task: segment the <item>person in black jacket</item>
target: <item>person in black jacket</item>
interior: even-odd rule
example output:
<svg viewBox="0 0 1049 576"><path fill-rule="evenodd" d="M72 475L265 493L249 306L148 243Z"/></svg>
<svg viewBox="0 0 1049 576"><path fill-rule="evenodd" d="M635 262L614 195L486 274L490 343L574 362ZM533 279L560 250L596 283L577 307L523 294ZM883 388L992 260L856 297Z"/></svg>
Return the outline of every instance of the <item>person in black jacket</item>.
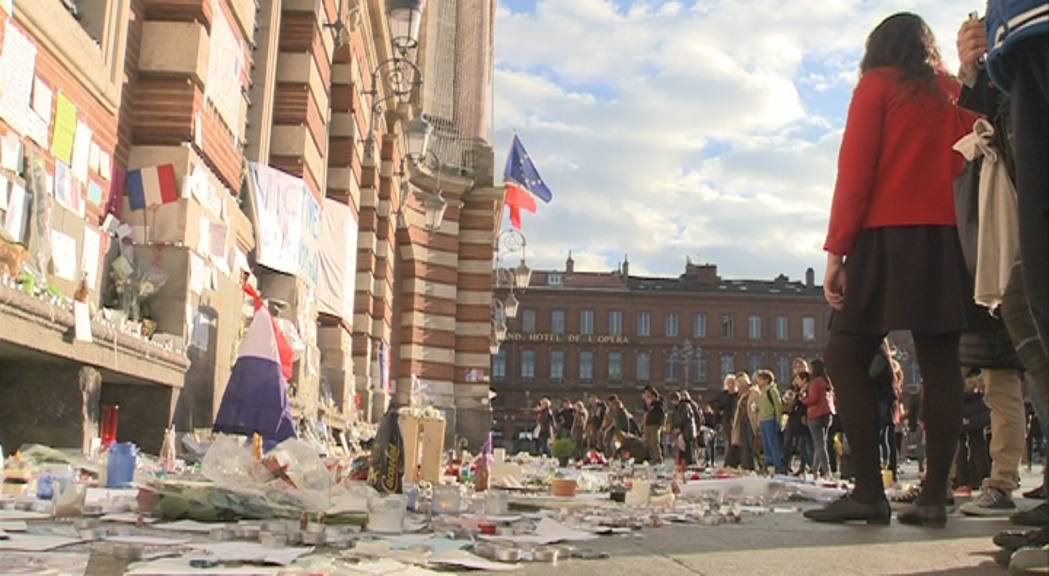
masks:
<svg viewBox="0 0 1049 576"><path fill-rule="evenodd" d="M688 467L694 464L696 432L695 412L691 402L685 400L680 392L674 392L671 397L672 416L671 420L672 424L671 428L675 436L675 450L677 454L677 461L680 466Z"/></svg>
<svg viewBox="0 0 1049 576"><path fill-rule="evenodd" d="M962 414L963 425L955 465L955 477L952 483L955 490L964 489L979 490L983 483L990 475L990 466L986 435L987 429L990 423L990 413L980 389L980 371L974 368L966 376L966 391Z"/></svg>
<svg viewBox="0 0 1049 576"><path fill-rule="evenodd" d="M1024 368L1031 374L1035 383L1031 391L1036 401L1049 402L1049 359L1043 342L1039 340L1030 301L1024 289L1024 269L1017 257L1000 306L993 317L986 309L970 304L967 310L968 331L963 336L960 346L962 366L981 369L986 403L990 407L992 468L988 479L977 498L963 506L961 511L968 515L985 516L1011 514L1016 507L1010 496L1019 484L1019 464L1023 451L1024 433L1022 384L1017 371ZM957 44L962 67L959 75L964 85L958 104L986 116L994 127L994 146L1005 166L1011 181L1017 182L1017 159L1031 159L1030 154L1016 155L1012 101L994 85L980 61L987 48L986 29L981 21L971 20L961 26ZM974 225L959 221L959 233L964 240L976 233ZM971 275L975 267L975 262L969 261L966 266ZM959 179L957 186L966 186L966 180ZM1043 505L1042 515L1049 515L1049 510ZM971 166L966 170L978 170L980 166Z"/></svg>
<svg viewBox="0 0 1049 576"><path fill-rule="evenodd" d="M739 445L732 445L731 438L735 415L739 398L739 393L734 373L729 375L725 379L723 392L715 402L715 411L718 416L718 432L724 440L725 447L725 458L723 464L726 468L738 468L741 464L741 455Z"/></svg>
<svg viewBox="0 0 1049 576"><path fill-rule="evenodd" d="M795 374L790 389L784 394L784 403L785 411L788 415L783 444L783 465L779 473L784 474L791 473L799 475L812 468L813 442L812 436L809 431L807 419L807 407L800 399L803 389L812 378L807 370ZM800 458L800 468L796 471L790 470L790 465L796 452Z"/></svg>
<svg viewBox="0 0 1049 576"><path fill-rule="evenodd" d="M651 459L654 464L660 464L663 460L661 444L662 434L666 421L666 403L652 385L646 385L643 392L646 409L644 418L643 437Z"/></svg>

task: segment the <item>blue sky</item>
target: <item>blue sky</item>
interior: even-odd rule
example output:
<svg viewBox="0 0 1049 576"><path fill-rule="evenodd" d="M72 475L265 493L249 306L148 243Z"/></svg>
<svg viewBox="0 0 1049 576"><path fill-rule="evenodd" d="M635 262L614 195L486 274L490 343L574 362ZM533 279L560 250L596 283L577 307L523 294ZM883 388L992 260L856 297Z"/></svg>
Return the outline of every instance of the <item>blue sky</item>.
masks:
<svg viewBox="0 0 1049 576"><path fill-rule="evenodd" d="M530 259L536 268L560 268L571 250L578 270L615 270L624 254L629 254L632 273L677 275L687 260L716 263L724 277L772 278L781 273L799 279L810 266L822 277L824 257L821 250L836 171L837 150L866 35L883 18L902 9L920 13L933 27L949 65L955 67L954 35L969 11L980 6L945 0L701 0L697 1L561 0L499 0L497 21L494 125L499 166L515 129L555 195L554 202L524 216Z"/></svg>

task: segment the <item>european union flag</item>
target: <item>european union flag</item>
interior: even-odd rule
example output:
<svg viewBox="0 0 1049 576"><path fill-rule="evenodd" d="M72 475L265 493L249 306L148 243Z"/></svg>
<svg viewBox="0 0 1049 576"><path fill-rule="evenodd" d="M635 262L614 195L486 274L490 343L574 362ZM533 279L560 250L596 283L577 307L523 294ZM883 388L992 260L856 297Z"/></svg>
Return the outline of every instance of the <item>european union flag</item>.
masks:
<svg viewBox="0 0 1049 576"><path fill-rule="evenodd" d="M539 174L534 164L515 133L504 171L504 182L515 184L547 203L552 201L552 193Z"/></svg>

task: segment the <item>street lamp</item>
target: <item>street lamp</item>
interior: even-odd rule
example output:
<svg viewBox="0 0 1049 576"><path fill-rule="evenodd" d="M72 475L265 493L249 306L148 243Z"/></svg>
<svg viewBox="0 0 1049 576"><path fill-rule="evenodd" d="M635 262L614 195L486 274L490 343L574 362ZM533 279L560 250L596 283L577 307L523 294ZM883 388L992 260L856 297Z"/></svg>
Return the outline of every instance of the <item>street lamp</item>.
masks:
<svg viewBox="0 0 1049 576"><path fill-rule="evenodd" d="M419 36L424 0L387 0L388 4L387 14L393 47L403 55L418 46Z"/></svg>
<svg viewBox="0 0 1049 576"><path fill-rule="evenodd" d="M699 348L693 346L689 339L686 338L679 349L676 345L672 348L670 356L672 365L678 362L683 363L684 383L686 387L690 384L689 376L692 359L698 354Z"/></svg>
<svg viewBox="0 0 1049 576"><path fill-rule="evenodd" d="M515 293L528 288L532 270L526 265L526 250L527 240L523 233L514 229L503 230L496 238L495 245L495 259L493 273L493 291L505 289L509 292L504 301L493 294L493 334L500 340L505 339L507 322L516 318L520 307L520 303ZM503 258L520 251L520 263L515 267L503 267L502 262ZM498 349L493 347L496 354Z"/></svg>
<svg viewBox="0 0 1049 576"><path fill-rule="evenodd" d="M414 162L418 163L427 153L429 148L429 139L432 133L432 126L421 115L417 115L406 125L405 132L408 154Z"/></svg>

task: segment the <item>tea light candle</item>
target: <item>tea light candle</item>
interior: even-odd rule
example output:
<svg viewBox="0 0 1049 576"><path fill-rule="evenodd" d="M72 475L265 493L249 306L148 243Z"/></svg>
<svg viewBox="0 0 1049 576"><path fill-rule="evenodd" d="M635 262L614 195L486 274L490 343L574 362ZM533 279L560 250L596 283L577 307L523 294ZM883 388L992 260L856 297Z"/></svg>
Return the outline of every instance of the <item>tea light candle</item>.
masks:
<svg viewBox="0 0 1049 576"><path fill-rule="evenodd" d="M434 486L433 509L433 514L459 514L461 506L461 495L459 487L455 485Z"/></svg>
<svg viewBox="0 0 1049 576"><path fill-rule="evenodd" d="M319 546L323 545L325 541L324 536L324 532L310 532L308 531L302 534L302 544L309 546Z"/></svg>
<svg viewBox="0 0 1049 576"><path fill-rule="evenodd" d="M509 504L508 493L495 490L490 490L485 495L484 507L486 516L502 516L507 514L509 509Z"/></svg>
<svg viewBox="0 0 1049 576"><path fill-rule="evenodd" d="M283 534L270 532L261 534L260 539L260 544L266 548L281 548L287 545L287 537Z"/></svg>
<svg viewBox="0 0 1049 576"><path fill-rule="evenodd" d="M383 498L376 498L369 501L368 530L372 532L395 534L401 534L404 530L404 523L406 511L406 497L397 495L390 495Z"/></svg>

